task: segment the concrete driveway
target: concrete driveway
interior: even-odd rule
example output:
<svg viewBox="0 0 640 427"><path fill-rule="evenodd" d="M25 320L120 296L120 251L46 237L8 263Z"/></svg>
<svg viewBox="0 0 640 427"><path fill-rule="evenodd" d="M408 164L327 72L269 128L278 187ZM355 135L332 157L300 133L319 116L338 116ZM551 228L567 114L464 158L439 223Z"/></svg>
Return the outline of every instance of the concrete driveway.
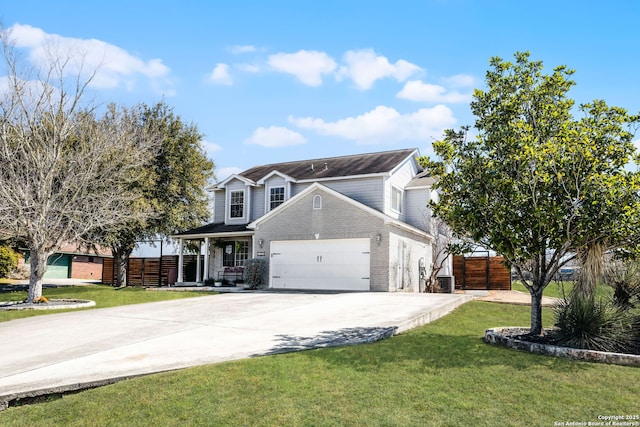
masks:
<svg viewBox="0 0 640 427"><path fill-rule="evenodd" d="M373 341L432 321L472 298L467 295L437 294L371 293L318 294L302 293L267 293L224 294L177 300L40 316L0 323L0 407L17 398L85 388L108 383L134 376L261 355L312 348Z"/></svg>

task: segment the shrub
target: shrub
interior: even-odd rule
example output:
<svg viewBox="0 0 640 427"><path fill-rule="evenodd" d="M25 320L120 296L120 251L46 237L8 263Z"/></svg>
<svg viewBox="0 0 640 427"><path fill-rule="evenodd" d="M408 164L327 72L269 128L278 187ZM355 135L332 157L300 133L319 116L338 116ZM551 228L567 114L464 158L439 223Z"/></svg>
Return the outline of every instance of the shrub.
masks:
<svg viewBox="0 0 640 427"><path fill-rule="evenodd" d="M622 282L623 283L617 283L614 287L613 299L614 303L624 310L632 308L637 304L640 299L640 286L630 286L630 284Z"/></svg>
<svg viewBox="0 0 640 427"><path fill-rule="evenodd" d="M634 260L612 259L607 265L603 277L604 283L612 287L614 291L613 296L614 303L622 309L628 309L632 308L640 302L640 262Z"/></svg>
<svg viewBox="0 0 640 427"><path fill-rule="evenodd" d="M573 293L569 298L565 298L555 309L557 330L556 340L559 345L567 347L601 351L627 353L637 348L637 334L633 331L634 315L628 310L622 309L611 300L594 298Z"/></svg>
<svg viewBox="0 0 640 427"><path fill-rule="evenodd" d="M19 256L14 250L9 247L5 246L0 246L0 278L5 278L12 271L17 267Z"/></svg>
<svg viewBox="0 0 640 427"><path fill-rule="evenodd" d="M265 260L260 258L255 258L246 260L244 267L244 281L248 284L250 289L255 289L265 283L265 278L267 269L267 265Z"/></svg>
<svg viewBox="0 0 640 427"><path fill-rule="evenodd" d="M633 343L632 344L631 353L640 354L640 314L635 313L632 324L632 330L631 334Z"/></svg>

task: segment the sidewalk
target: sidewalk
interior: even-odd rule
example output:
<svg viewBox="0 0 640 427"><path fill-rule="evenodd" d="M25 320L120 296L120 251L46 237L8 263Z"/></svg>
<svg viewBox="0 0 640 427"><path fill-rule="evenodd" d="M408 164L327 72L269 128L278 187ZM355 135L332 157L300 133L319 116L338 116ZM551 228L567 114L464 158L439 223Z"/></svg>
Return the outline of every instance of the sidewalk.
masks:
<svg viewBox="0 0 640 427"><path fill-rule="evenodd" d="M465 294L473 295L475 299L482 301L510 304L523 305L531 305L531 296L528 294L523 292L511 290L507 291L492 290L488 291L465 291ZM551 307L558 303L560 300L556 298L547 297L543 296L542 301L542 305L545 307Z"/></svg>

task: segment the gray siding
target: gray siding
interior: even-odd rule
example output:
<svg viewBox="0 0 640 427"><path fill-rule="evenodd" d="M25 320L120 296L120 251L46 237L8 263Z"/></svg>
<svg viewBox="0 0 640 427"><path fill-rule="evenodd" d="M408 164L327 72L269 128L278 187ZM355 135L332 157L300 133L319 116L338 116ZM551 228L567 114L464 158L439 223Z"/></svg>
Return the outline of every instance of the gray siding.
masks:
<svg viewBox="0 0 640 427"><path fill-rule="evenodd" d="M382 212L384 205L384 179L381 177L369 177L365 178L352 178L341 180L336 180L320 181L321 184L351 198L372 208ZM313 183L302 183L300 184L295 184L292 196L301 192Z"/></svg>
<svg viewBox="0 0 640 427"><path fill-rule="evenodd" d="M404 162L401 166L397 168L391 176L386 180L384 190L384 207L383 212L393 218L405 221L407 205L406 191L404 195L404 212L401 214L391 209L392 203L392 186L404 191L406 186L417 173L417 168L413 158Z"/></svg>
<svg viewBox="0 0 640 427"><path fill-rule="evenodd" d="M265 187L254 187L253 190L253 196L252 209L251 222L261 217L265 214Z"/></svg>
<svg viewBox="0 0 640 427"><path fill-rule="evenodd" d="M359 202L382 212L384 203L383 192L384 194L384 182L382 177L375 177L371 178L367 178L336 181L328 181L322 184Z"/></svg>
<svg viewBox="0 0 640 427"><path fill-rule="evenodd" d="M309 182L310 183L296 183L292 184L291 189L291 197L292 197L303 191L307 188L311 186L313 183Z"/></svg>
<svg viewBox="0 0 640 427"><path fill-rule="evenodd" d="M422 230L427 230L429 223L431 214L428 206L431 190L426 188L418 188L405 191L405 221L411 225Z"/></svg>
<svg viewBox="0 0 640 427"><path fill-rule="evenodd" d="M214 208L213 223L220 223L224 222L225 218L225 190L217 190L213 192L214 202Z"/></svg>

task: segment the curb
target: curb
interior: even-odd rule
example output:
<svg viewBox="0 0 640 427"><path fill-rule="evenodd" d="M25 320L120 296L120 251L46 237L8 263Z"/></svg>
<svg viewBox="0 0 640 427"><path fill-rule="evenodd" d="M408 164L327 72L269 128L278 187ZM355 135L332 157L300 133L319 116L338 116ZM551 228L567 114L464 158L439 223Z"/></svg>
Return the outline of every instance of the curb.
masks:
<svg viewBox="0 0 640 427"><path fill-rule="evenodd" d="M70 394L117 383L124 380L132 379L154 374L172 371L168 370L151 373L126 376L105 379L82 383L71 384L67 385L40 389L0 396L0 412L5 410L12 406L21 406L21 401L25 401L27 404L47 396Z"/></svg>
<svg viewBox="0 0 640 427"><path fill-rule="evenodd" d="M588 362L603 363L627 366L640 367L640 355L596 351L592 350L576 349L526 341L514 338L509 335L514 334L526 333L530 329L519 327L502 327L489 329L485 331L484 341L489 344L496 345L517 350L526 351L536 354L552 356Z"/></svg>
<svg viewBox="0 0 640 427"><path fill-rule="evenodd" d="M406 331L429 323L448 314L458 307L467 302L474 300L474 297L470 295L460 295L460 297L439 308L438 310L432 310L425 314L413 318L399 324L396 328L394 335L396 335Z"/></svg>
<svg viewBox="0 0 640 427"><path fill-rule="evenodd" d="M27 304L19 301L13 302L0 302L0 311L12 311L35 310L50 310L73 309L91 307L96 305L95 301L89 300L67 299L50 299L49 302L61 302L64 304Z"/></svg>

